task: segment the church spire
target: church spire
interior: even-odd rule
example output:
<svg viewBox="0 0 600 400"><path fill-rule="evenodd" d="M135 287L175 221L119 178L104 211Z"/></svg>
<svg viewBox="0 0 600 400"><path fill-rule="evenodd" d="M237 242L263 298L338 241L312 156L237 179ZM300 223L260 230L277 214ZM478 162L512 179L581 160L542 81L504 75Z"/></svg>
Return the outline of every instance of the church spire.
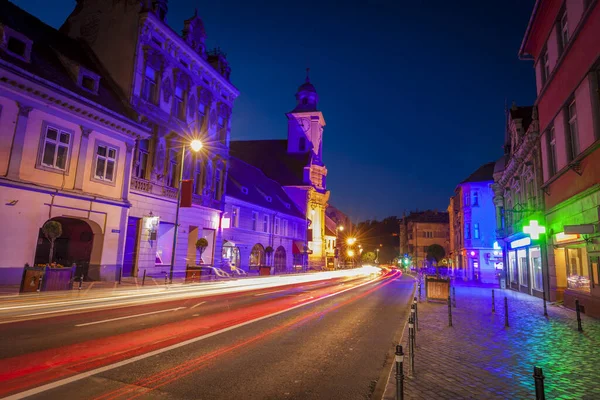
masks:
<svg viewBox="0 0 600 400"><path fill-rule="evenodd" d="M306 74L305 83L298 87L296 94L297 105L293 112L312 111L317 111L318 95L315 88L310 81L310 68L306 68Z"/></svg>

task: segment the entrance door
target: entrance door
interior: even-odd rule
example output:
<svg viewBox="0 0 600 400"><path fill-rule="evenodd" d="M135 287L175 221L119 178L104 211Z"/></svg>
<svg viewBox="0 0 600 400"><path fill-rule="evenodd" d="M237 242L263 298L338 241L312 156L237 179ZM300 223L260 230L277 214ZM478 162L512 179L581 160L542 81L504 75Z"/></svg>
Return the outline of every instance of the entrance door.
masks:
<svg viewBox="0 0 600 400"><path fill-rule="evenodd" d="M127 229L127 233L125 241L125 246L123 264L123 276L136 276L136 269L137 247L139 235L138 228L140 218L129 217L128 222Z"/></svg>

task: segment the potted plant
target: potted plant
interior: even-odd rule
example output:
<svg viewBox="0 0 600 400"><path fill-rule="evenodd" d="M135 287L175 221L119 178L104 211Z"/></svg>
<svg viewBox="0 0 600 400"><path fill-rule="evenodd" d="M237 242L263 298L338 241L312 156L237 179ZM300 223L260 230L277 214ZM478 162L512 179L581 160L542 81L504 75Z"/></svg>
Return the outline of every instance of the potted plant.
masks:
<svg viewBox="0 0 600 400"><path fill-rule="evenodd" d="M54 250L55 240L62 235L62 225L57 221L47 221L42 228L42 232L46 238L50 243L49 259L49 263L53 263L52 262L54 255Z"/></svg>
<svg viewBox="0 0 600 400"><path fill-rule="evenodd" d="M196 241L195 246L197 250L199 253L199 260L197 263L198 265L202 263L202 255L205 250L208 246L208 242L206 238L201 238Z"/></svg>

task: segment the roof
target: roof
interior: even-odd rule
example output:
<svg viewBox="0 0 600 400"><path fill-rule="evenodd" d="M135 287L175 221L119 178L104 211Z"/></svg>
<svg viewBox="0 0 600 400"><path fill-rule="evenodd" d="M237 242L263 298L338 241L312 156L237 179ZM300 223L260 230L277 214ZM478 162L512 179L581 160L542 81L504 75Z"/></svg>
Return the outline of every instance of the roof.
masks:
<svg viewBox="0 0 600 400"><path fill-rule="evenodd" d="M304 177L304 167L310 164L310 152L306 153L290 154L287 150L287 140L266 140L230 141L230 154L249 164L259 168L265 175L274 180L283 186L305 186Z"/></svg>
<svg viewBox="0 0 600 400"><path fill-rule="evenodd" d="M246 202L288 215L304 219L305 215L299 211L295 204L289 197L281 186L275 181L269 178L259 169L250 165L239 159L231 157L229 161L229 167L227 176L226 195ZM271 202L266 198L270 196Z"/></svg>
<svg viewBox="0 0 600 400"><path fill-rule="evenodd" d="M520 107L514 107L509 110L510 114L510 117L512 120L521 119L522 121L524 132L526 132L532 121L533 106L524 106Z"/></svg>
<svg viewBox="0 0 600 400"><path fill-rule="evenodd" d="M466 179L460 183L478 182L493 181L493 175L496 162L490 162L481 166Z"/></svg>
<svg viewBox="0 0 600 400"><path fill-rule="evenodd" d="M44 79L121 115L130 117L132 114L125 98L118 90L116 85L102 68L100 63L85 43L71 38L46 24L7 0L0 0L0 23L25 36L32 41L32 48L29 63L0 50L0 58L5 61L32 74ZM61 57L69 60L100 76L100 82L97 95L78 86L67 65L61 61Z"/></svg>
<svg viewBox="0 0 600 400"><path fill-rule="evenodd" d="M328 215L325 215L325 235L328 236L337 236L336 233L336 229L337 225L335 221L331 219Z"/></svg>
<svg viewBox="0 0 600 400"><path fill-rule="evenodd" d="M499 173L503 171L504 171L506 165L507 157L508 156L504 155L498 159L495 164L493 173Z"/></svg>
<svg viewBox="0 0 600 400"><path fill-rule="evenodd" d="M524 35L518 54L520 58L524 58L525 56L529 55L526 49L527 43L528 45L529 38L532 28L541 0L536 0Z"/></svg>

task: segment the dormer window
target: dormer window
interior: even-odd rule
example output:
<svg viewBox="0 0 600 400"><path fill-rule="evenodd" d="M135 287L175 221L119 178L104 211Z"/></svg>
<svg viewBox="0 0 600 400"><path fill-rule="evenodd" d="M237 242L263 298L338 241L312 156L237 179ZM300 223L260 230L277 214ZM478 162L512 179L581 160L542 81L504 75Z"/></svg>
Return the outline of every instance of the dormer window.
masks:
<svg viewBox="0 0 600 400"><path fill-rule="evenodd" d="M80 67L79 70L79 76L78 83L80 87L89 92L96 94L98 93L99 81L100 77L92 72Z"/></svg>
<svg viewBox="0 0 600 400"><path fill-rule="evenodd" d="M25 36L18 32L13 30L10 28L5 26L3 29L4 37L4 41L1 42L1 46L6 52L12 56L20 59L29 63L30 59L32 45L32 41Z"/></svg>
<svg viewBox="0 0 600 400"><path fill-rule="evenodd" d="M242 187L241 190L243 194L248 194L248 188L244 187Z"/></svg>

